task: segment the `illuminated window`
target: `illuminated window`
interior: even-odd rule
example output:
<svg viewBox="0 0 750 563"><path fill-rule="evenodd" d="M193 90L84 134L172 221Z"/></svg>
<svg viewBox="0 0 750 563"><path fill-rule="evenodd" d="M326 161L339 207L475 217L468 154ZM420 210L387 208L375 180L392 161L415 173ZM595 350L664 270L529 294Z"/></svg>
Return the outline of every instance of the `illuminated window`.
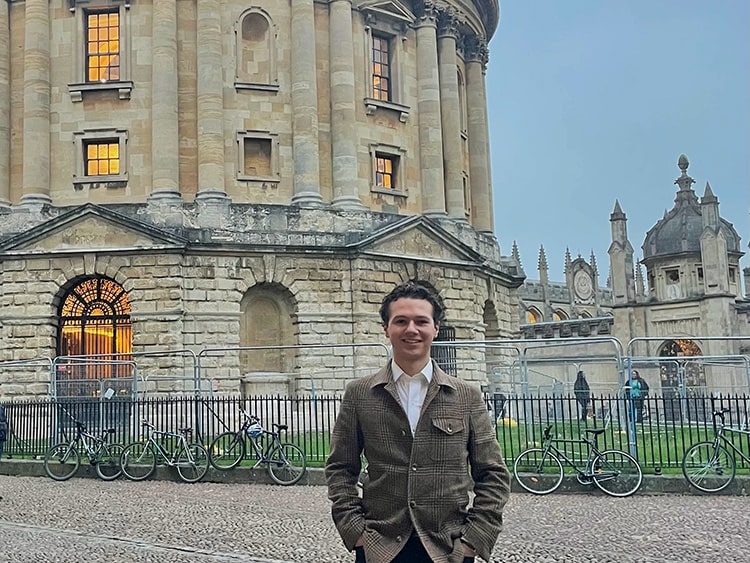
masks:
<svg viewBox="0 0 750 563"><path fill-rule="evenodd" d="M130 14L130 0L69 0L69 4L76 17L76 23L73 29L74 49L71 59L71 65L74 72L73 81L67 85L72 102L81 102L88 92L116 92L118 99L130 99L133 83L130 79L129 50L129 37L128 30Z"/></svg>
<svg viewBox="0 0 750 563"><path fill-rule="evenodd" d="M75 185L98 183L105 183L110 187L124 187L127 182L127 131L116 129L94 129L73 133L76 158L73 181Z"/></svg>
<svg viewBox="0 0 750 563"><path fill-rule="evenodd" d="M391 87L392 83L391 78L391 40L381 35L372 34L372 80L373 98L377 100L388 101L392 101Z"/></svg>
<svg viewBox="0 0 750 563"><path fill-rule="evenodd" d="M64 357L57 366L57 380L68 381L69 385L58 385L58 391L63 390L65 395L94 395L100 391L99 381L126 377L132 375L132 366L124 363L131 358L133 339L132 335L131 308L127 292L116 282L108 278L97 277L87 279L72 287L64 297L59 312L60 323L58 337L57 356ZM84 361L69 356L94 356ZM97 380L91 386L86 385L86 380Z"/></svg>
<svg viewBox="0 0 750 563"><path fill-rule="evenodd" d="M119 143L115 140L110 140L101 142L97 141L89 142L85 142L85 161L84 165L86 172L86 176L95 176L118 175L120 170Z"/></svg>
<svg viewBox="0 0 750 563"><path fill-rule="evenodd" d="M88 82L103 82L120 79L120 40L119 15L118 11L88 12L86 19L86 33L87 37L86 56L86 73Z"/></svg>
<svg viewBox="0 0 750 563"><path fill-rule="evenodd" d="M395 170L397 163L394 157L383 155L376 155L376 186L381 188L390 189L395 189Z"/></svg>
<svg viewBox="0 0 750 563"><path fill-rule="evenodd" d="M404 174L403 170L405 161L405 151L390 145L380 144L370 145L370 152L372 160L372 190L377 192L386 193L402 196L406 196L406 189L404 185Z"/></svg>
<svg viewBox="0 0 750 563"><path fill-rule="evenodd" d="M541 322L543 318L541 314L537 309L533 308L526 309L526 322L530 324Z"/></svg>

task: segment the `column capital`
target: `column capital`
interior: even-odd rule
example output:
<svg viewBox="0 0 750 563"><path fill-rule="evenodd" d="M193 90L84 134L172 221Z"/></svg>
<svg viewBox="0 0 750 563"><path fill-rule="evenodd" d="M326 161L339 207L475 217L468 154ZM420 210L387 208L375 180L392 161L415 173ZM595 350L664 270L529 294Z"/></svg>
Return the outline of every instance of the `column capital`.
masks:
<svg viewBox="0 0 750 563"><path fill-rule="evenodd" d="M437 22L439 15L439 10L435 1L436 0L422 0L416 7L415 14L417 18L413 27L432 26L437 27Z"/></svg>
<svg viewBox="0 0 750 563"><path fill-rule="evenodd" d="M441 8L438 12L437 22L438 26L438 37L451 37L458 40L459 34L459 26L460 22L459 13L453 8L449 7L447 8Z"/></svg>
<svg viewBox="0 0 750 563"><path fill-rule="evenodd" d="M467 62L481 62L484 68L488 64L489 58L489 51L487 42L484 38L474 35L468 35L464 37L463 44L464 51Z"/></svg>

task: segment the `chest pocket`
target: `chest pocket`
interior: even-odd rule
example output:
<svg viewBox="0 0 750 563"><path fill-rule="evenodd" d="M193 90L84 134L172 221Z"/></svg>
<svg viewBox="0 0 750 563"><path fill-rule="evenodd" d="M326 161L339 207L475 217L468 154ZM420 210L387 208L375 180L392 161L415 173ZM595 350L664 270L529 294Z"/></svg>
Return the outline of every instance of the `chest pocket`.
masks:
<svg viewBox="0 0 750 563"><path fill-rule="evenodd" d="M430 456L433 460L440 461L459 461L465 459L466 455L467 432L464 420L462 418L450 417L437 417L432 419L432 426L433 442L431 445Z"/></svg>

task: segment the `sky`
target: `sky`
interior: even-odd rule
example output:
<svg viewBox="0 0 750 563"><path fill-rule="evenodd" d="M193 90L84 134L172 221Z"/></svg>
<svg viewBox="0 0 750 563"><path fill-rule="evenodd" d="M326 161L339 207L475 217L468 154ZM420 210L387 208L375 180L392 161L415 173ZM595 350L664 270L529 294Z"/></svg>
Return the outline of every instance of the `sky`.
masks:
<svg viewBox="0 0 750 563"><path fill-rule="evenodd" d="M606 283L609 262L607 252L611 239L609 217L617 200L628 219L628 235L638 260L646 233L674 204L679 155L684 153L691 163L687 173L697 181L692 187L701 198L707 181L720 202L720 216L734 224L747 254L750 231L750 1L739 0L500 0L501 21L490 43L490 58L486 79L490 135L495 231L503 255L509 255L516 240L528 279L539 279L537 267L540 245L545 247L551 281L564 281L564 255L569 247L572 257L596 255L601 284ZM743 267L750 265L747 255L740 260Z"/></svg>

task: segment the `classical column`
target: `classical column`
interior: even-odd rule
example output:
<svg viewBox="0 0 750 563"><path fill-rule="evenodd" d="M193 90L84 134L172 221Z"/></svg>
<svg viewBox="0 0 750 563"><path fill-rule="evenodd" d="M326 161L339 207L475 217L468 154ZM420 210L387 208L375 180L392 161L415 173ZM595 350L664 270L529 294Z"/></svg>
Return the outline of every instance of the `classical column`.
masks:
<svg viewBox="0 0 750 563"><path fill-rule="evenodd" d="M492 193L490 175L490 159L485 86L485 69L487 48L483 41L475 37L469 37L466 42L466 78L467 100L470 185L472 204L472 219L473 225L477 231L493 233Z"/></svg>
<svg viewBox="0 0 750 563"><path fill-rule="evenodd" d="M0 209L9 207L10 203L10 88L10 73L9 2L0 2Z"/></svg>
<svg viewBox="0 0 750 563"><path fill-rule="evenodd" d="M315 37L315 25L313 0L291 0L291 27L292 49L291 55L293 148L294 168L294 192L292 203L297 205L314 207L321 206L318 134L318 128Z"/></svg>
<svg viewBox="0 0 750 563"><path fill-rule="evenodd" d="M152 51L153 55L152 72L152 197L159 199L174 199L177 203L181 200L179 190L179 145L178 122L178 101L176 0L154 0L153 7L152 34Z"/></svg>
<svg viewBox="0 0 750 563"><path fill-rule="evenodd" d="M197 123L198 187L199 191L196 197L204 195L211 197L219 197L226 194L225 190L223 110L223 86L222 71L223 67L221 42L220 5L219 0L198 0L197 42L198 46L197 61L198 78L197 91Z"/></svg>
<svg viewBox="0 0 750 563"><path fill-rule="evenodd" d="M456 53L458 30L458 20L455 13L451 8L441 12L439 19L438 42L440 98L442 133L442 149L447 212L450 218L465 220L465 200L463 184L463 160L461 136L461 113L458 85L458 70Z"/></svg>
<svg viewBox="0 0 750 563"><path fill-rule="evenodd" d="M333 198L333 207L343 209L365 209L359 198L358 191L357 140L355 120L354 61L353 55L354 47L353 40L351 0L332 0L329 6L330 14L330 67L332 158Z"/></svg>
<svg viewBox="0 0 750 563"><path fill-rule="evenodd" d="M21 207L35 207L51 203L50 192L50 103L51 99L50 80L50 25L48 0L26 0L25 5L24 68L23 98L24 102L23 121L23 162Z"/></svg>
<svg viewBox="0 0 750 563"><path fill-rule="evenodd" d="M419 139L422 194L422 213L426 215L445 215L445 196L444 187L440 95L440 87L437 50L437 36L436 29L437 13L433 2L427 0L423 6L423 10L415 24L417 44L417 75L418 87L417 102L419 118Z"/></svg>

